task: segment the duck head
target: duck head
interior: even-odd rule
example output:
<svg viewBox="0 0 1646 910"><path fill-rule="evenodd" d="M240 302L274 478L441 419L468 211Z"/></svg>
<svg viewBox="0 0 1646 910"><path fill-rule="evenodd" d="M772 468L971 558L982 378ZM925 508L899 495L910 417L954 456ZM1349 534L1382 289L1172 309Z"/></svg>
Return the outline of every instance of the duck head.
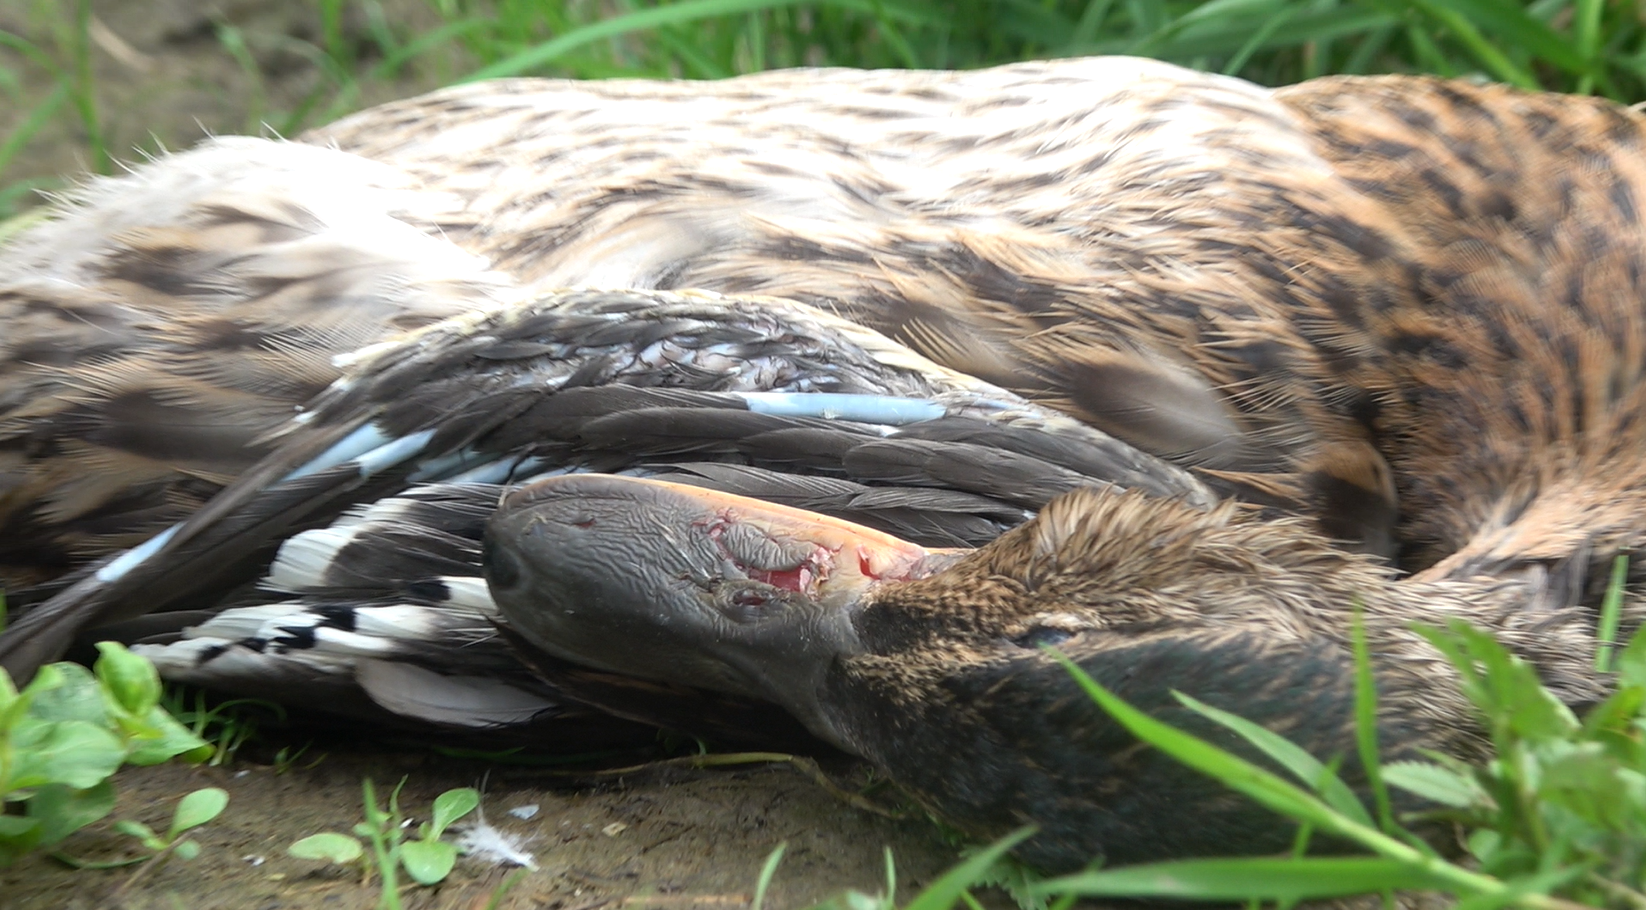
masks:
<svg viewBox="0 0 1646 910"><path fill-rule="evenodd" d="M856 524L797 509L675 483L585 473L541 481L508 494L488 527L484 549L485 576L516 633L556 657L631 676L683 684L778 702L827 740L842 741L814 697L785 698L785 694L818 693L826 672L837 658L864 650L852 620L867 591L879 583L924 577L958 558L960 551L930 550Z"/></svg>
<svg viewBox="0 0 1646 910"><path fill-rule="evenodd" d="M759 697L779 703L825 740L871 760L948 821L981 837L996 837L1028 822L1042 829L1019 853L1048 870L1077 868L1099 855L1117 861L1286 849L1291 827L1138 743L1085 697L1044 646L1055 646L1111 690L1158 717L1250 755L1238 739L1185 708L1173 694L1180 691L1269 727L1324 760L1342 756L1345 776L1355 782L1351 616L1360 603L1380 687L1380 733L1387 757L1414 756L1419 748L1474 753L1481 737L1449 667L1410 624L1467 615L1536 663L1569 701L1596 695L1583 663L1594 649L1581 620L1527 615L1515 582L1423 583L1401 579L1371 559L1335 548L1298 521L1261 521L1235 505L1206 509L1112 489L1084 488L1053 501L1034 519L975 552L929 551L841 521L691 487L623 477L580 475L548 479L509 494L489 525L485 556L489 585L506 621L528 641L558 656L616 672Z"/></svg>

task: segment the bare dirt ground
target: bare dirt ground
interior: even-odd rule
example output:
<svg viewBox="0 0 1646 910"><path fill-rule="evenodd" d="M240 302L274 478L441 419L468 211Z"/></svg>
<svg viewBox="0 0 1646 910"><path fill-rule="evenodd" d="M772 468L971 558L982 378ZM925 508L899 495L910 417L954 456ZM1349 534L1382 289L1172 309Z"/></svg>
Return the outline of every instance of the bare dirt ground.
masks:
<svg viewBox="0 0 1646 910"><path fill-rule="evenodd" d="M74 910L117 907L133 910L275 910L372 908L378 904L379 883L363 884L359 872L287 856L289 843L319 831L347 832L361 817L361 780L372 777L382 800L401 776L408 777L400 802L407 815L422 822L434 797L447 788L486 784L482 807L492 825L523 839L539 869L524 873L497 903L498 908L589 910L604 908L739 908L748 906L763 861L780 842L789 844L765 904L774 908L801 907L851 887L872 893L884 889L886 845L894 852L900 893L911 894L954 861L954 852L925 819L890 820L853 808L786 765L642 777L598 786L561 786L530 770L448 760L426 753L333 752L312 768L285 771L244 762L227 769L175 765L126 770L116 777L121 799L114 818L134 818L163 831L177 798L198 787L221 786L232 795L227 811L195 836L203 848L193 861L173 860L129 890L121 891L133 870L74 870L41 855L0 871L0 908L7 910ZM484 908L514 870L464 859L442 886L404 890L404 905L410 908ZM102 823L72 836L62 851L84 859L107 860L135 854L135 843ZM507 811L527 805L539 810L527 821Z"/></svg>
<svg viewBox="0 0 1646 910"><path fill-rule="evenodd" d="M197 835L204 850L193 861L173 861L129 891L118 892L131 870L76 871L39 855L0 872L0 909L19 910L121 907L202 910L209 908L365 908L377 906L377 885L362 885L358 874L285 855L287 844L322 830L348 831L361 817L361 780L371 776L383 795L403 775L409 778L401 800L408 813L423 819L434 796L447 788L476 785L490 771L483 807L490 822L527 838L540 870L525 875L497 905L503 908L705 908L747 906L763 861L781 841L790 844L766 905L780 909L808 904L849 887L874 892L884 883L884 846L894 849L901 892L917 889L954 861L955 853L926 820L892 821L854 809L790 767L760 766L569 788L516 769L450 761L429 754L356 748L331 755L313 768L286 771L243 761L228 769L175 766L126 770L117 777L121 801L114 818L135 818L162 830L178 797L202 786L223 786L232 796L227 811ZM254 132L295 108L321 77L311 59L293 48L317 40L319 25L313 6L277 0L98 0L94 55L101 109L116 159L134 160L133 147L183 149L211 133ZM88 166L83 134L61 117L3 175L6 182L74 176ZM463 860L445 885L405 892L408 908L484 908L510 871ZM27 0L0 0L0 27L49 45L53 17L67 15ZM133 844L103 823L73 836L64 851L90 860L127 856ZM413 69L394 82L366 85L359 104L414 94L437 86L447 74ZM254 76L225 50L218 29L225 24L240 29L258 67ZM417 0L391 0L383 5L396 22L431 14ZM50 92L50 75L21 65L24 94ZM0 136L17 127L27 107L0 105ZM512 817L506 810L528 804L540 809L529 822Z"/></svg>
<svg viewBox="0 0 1646 910"><path fill-rule="evenodd" d="M260 133L292 127L292 117L313 94L314 101L300 126L312 126L349 110L430 90L453 78L463 64L458 50L404 66L390 79L362 79L340 93L342 79L326 76L317 46L323 41L318 3L289 0L94 0L90 40L97 109L109 151L117 161L138 160L139 152L186 149L210 134ZM97 166L87 146L87 132L65 107L0 175L0 183L73 177ZM56 0L0 0L0 30L23 36L42 49L59 69L73 68L58 31L67 27L75 4ZM45 65L0 44L0 68L17 76L23 104L0 104L0 140L12 134L56 85L56 74ZM408 35L431 29L440 22L424 0L382 0L383 18ZM379 62L358 4L350 4L343 24L344 34L358 50L357 69L363 71ZM241 57L231 52L226 34L245 48Z"/></svg>

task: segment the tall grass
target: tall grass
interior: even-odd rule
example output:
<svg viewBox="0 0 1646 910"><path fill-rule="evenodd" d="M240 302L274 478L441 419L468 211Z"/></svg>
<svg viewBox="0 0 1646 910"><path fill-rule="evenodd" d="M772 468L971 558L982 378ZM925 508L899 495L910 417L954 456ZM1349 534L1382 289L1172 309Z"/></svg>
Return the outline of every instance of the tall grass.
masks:
<svg viewBox="0 0 1646 910"><path fill-rule="evenodd" d="M1532 88L1601 93L1628 103L1646 98L1646 21L1639 4L1622 0L984 0L599 0L303 0L298 15L304 27L272 35L233 21L215 22L217 52L245 76L246 129L263 122L284 135L338 116L375 97L476 78L536 74L594 78L618 76L716 78L769 68L807 65L970 68L1028 58L1094 54L1143 55L1276 85L1332 73L1431 72L1452 76L1475 75ZM25 11L0 19L0 106L14 112L0 137L0 217L24 203L49 176L14 172L13 163L32 144L71 128L81 147L53 159L107 173L130 150L110 145L101 84L121 77L104 62L92 0L16 0ZM306 91L277 105L262 91L275 53L306 68Z"/></svg>

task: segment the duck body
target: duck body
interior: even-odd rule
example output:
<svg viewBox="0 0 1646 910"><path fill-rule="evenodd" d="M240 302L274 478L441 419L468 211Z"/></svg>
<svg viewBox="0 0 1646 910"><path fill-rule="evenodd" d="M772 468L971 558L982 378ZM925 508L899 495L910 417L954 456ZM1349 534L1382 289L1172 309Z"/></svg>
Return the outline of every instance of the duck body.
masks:
<svg viewBox="0 0 1646 910"><path fill-rule="evenodd" d="M380 169L430 207L400 222L466 264L431 307L475 311L344 358L331 384L231 468L237 479L168 534L88 573L0 636L0 664L26 672L82 628L157 608L216 602L328 528L353 542L312 563L322 575L377 550L398 497L448 496L474 506L425 606L453 615L454 591L486 592L456 623L480 629L499 619L531 649L603 673L778 703L824 740L874 761L960 828L991 837L1031 820L1044 828L1025 855L1053 870L1112 860L1284 845L1284 828L1137 746L1086 702L1039 645L1055 644L1125 697L1194 726L1167 693L1175 687L1265 723L1323 756L1350 752L1348 607L1363 601L1384 698L1383 735L1398 756L1425 748L1476 755L1481 737L1444 664L1407 625L1467 616L1501 634L1573 705L1596 698L1591 612L1611 556L1646 542L1643 387L1641 115L1603 102L1416 78L1330 79L1274 91L1145 61L1109 59L1029 64L971 73L782 72L711 84L514 81L467 86L360 113L306 139ZM935 553L910 540L854 542L835 520L810 519L650 485L717 473L722 488L804 498L798 476L991 498L962 508L988 538L1014 509L1040 515L973 554ZM382 602L350 602L347 583L283 582L315 619L226 633L168 672L180 677L236 649L319 653L367 611L414 600L390 562ZM927 428L833 412L835 405L751 418L756 395L891 397L935 406ZM482 553L472 512L499 487L407 493L415 483L515 482L552 470L630 472L545 479L502 500ZM464 676L462 657L428 647L452 627L437 625L419 644L360 644L333 665L359 685L364 647ZM1138 493L1064 491L1058 471L953 458L986 436L990 447ZM14 355L5 373L36 384L38 401L83 405L87 384ZM201 261L171 255L141 283L161 314ZM212 274L266 317L286 305L233 269ZM817 444L832 432L908 446L850 466L863 448ZM749 325L779 346L774 369L758 368ZM80 446L86 420L30 422ZM671 425L656 408L745 413ZM118 335L95 357L165 346ZM864 373L815 372L847 348ZM606 521L604 496L653 525ZM67 449L21 450L25 474ZM322 282L304 281L306 301L345 300ZM734 296L711 306L671 288L704 288ZM620 299L549 288L617 285ZM1624 598L1630 620L1640 612L1638 569ZM229 244L275 253L255 231ZM58 513L12 507L47 528ZM339 239L342 262L371 262Z"/></svg>
<svg viewBox="0 0 1646 910"><path fill-rule="evenodd" d="M1436 576L1516 570L1532 535L1549 541L1534 559L1554 566L1584 538L1598 551L1631 543L1641 483L1632 473L1641 339L1640 115L1608 102L1409 77L1331 78L1275 90L1129 58L1030 63L969 73L796 71L707 83L509 81L450 89L348 118L310 137L403 169L466 200L450 236L531 284L698 288L779 296L830 307L945 365L1047 403L1160 457L1192 467L1230 496L1320 521L1322 532ZM1589 467L1605 462L1629 475L1603 480Z"/></svg>
<svg viewBox="0 0 1646 910"><path fill-rule="evenodd" d="M1386 469L1354 414L1353 390L1334 386L1322 349L1351 352L1360 341L1308 329L1333 317L1304 311L1312 301L1352 297L1383 282L1369 263L1385 251L1356 249L1350 241L1387 226L1390 213L1343 186L1302 122L1266 89L1140 59L1102 58L1003 67L974 73L811 71L765 74L719 83L509 81L442 92L340 122L308 137L402 168L465 199L473 217L448 227L454 240L534 285L551 286L691 287L780 296L834 309L952 368L1043 401L1154 454L1218 472L1225 491L1331 521L1331 535L1387 551L1394 512ZM414 124L460 125L436 135Z"/></svg>

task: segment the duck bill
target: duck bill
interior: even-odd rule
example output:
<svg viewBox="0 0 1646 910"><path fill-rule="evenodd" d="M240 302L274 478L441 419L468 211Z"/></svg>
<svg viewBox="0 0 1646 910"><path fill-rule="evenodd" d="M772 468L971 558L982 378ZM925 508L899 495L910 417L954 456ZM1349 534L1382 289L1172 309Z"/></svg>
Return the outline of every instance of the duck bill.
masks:
<svg viewBox="0 0 1646 910"><path fill-rule="evenodd" d="M820 675L836 657L860 651L851 616L878 585L920 577L950 557L866 527L812 512L677 483L583 473L542 480L507 494L488 526L484 560L486 576L505 621L531 643L559 657L606 670L790 703L794 691L815 692Z"/></svg>

